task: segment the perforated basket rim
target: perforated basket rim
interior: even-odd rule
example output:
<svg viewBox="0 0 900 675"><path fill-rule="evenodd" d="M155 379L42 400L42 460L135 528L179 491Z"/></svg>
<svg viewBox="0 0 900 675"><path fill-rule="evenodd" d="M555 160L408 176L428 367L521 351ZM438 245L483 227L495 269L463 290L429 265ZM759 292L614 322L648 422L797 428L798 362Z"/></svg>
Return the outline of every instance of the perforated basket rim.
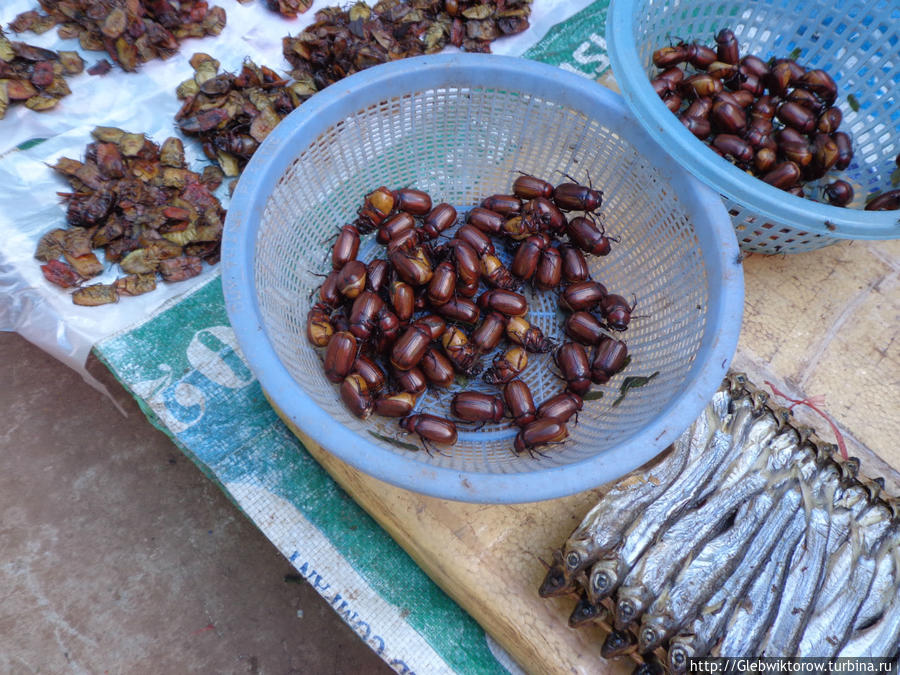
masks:
<svg viewBox="0 0 900 675"><path fill-rule="evenodd" d="M639 127L619 96L600 85L554 67L523 59L492 55L442 54L411 58L374 67L351 76L321 91L284 119L262 143L242 174L227 214L222 249L222 278L227 312L243 355L281 415L324 449L359 470L390 484L435 497L477 503L521 503L567 496L608 482L647 462L661 452L696 419L724 377L737 345L743 310L743 274L736 237L720 198L682 171ZM695 227L710 287L706 326L696 358L686 376L682 392L644 426L617 446L579 462L522 473L483 473L427 465L382 448L330 418L288 373L267 337L254 286L257 229L273 186L304 148L335 123L379 101L425 88L454 86L493 87L523 91L553 100L585 113L591 119L611 118L638 152L653 159L661 177L672 185Z"/></svg>
<svg viewBox="0 0 900 675"><path fill-rule="evenodd" d="M703 183L744 208L754 211L764 218L797 230L821 235L833 239L891 239L900 237L900 225L896 211L869 211L837 207L792 195L751 176L709 150L705 143L695 137L665 105L653 89L638 56L637 47L633 40L632 24L636 0L611 0L606 23L606 43L613 74L627 104L643 127L672 158Z"/></svg>

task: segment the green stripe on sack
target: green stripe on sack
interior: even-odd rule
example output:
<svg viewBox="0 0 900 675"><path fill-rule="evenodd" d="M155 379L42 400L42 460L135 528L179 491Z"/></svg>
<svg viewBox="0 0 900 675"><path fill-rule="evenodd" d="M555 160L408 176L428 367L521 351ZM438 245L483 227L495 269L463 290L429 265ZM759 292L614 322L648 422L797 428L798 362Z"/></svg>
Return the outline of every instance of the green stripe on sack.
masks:
<svg viewBox="0 0 900 675"><path fill-rule="evenodd" d="M220 484L239 482L258 484L293 505L309 522L319 529L362 578L386 601L409 613L405 619L454 670L461 673L506 674L488 648L483 629L433 582L392 538L350 497L310 455L269 406L256 379L252 379L243 386L222 386L214 381L228 374L243 378L234 350L216 336L221 326L228 326L220 278L216 278L150 321L121 336L100 343L95 349L98 356L152 415L151 419L207 474ZM202 374L208 367L198 362L196 354L216 350L210 358L222 363L221 370Z"/></svg>
<svg viewBox="0 0 900 675"><path fill-rule="evenodd" d="M598 0L565 21L554 26L540 42L527 50L523 57L558 66L564 69L596 80L609 70L609 65L605 37L605 26L609 0Z"/></svg>

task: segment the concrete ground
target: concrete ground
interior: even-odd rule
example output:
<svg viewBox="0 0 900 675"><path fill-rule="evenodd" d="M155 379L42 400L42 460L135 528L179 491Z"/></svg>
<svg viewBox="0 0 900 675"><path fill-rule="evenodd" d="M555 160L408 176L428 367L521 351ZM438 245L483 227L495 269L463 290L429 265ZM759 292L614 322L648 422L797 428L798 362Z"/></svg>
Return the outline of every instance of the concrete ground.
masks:
<svg viewBox="0 0 900 675"><path fill-rule="evenodd" d="M0 332L0 358L5 386L0 389L0 673L386 673L391 671L334 612L251 523L162 433L150 425L131 398L99 363L90 365L128 411L127 419L78 375L15 334Z"/></svg>

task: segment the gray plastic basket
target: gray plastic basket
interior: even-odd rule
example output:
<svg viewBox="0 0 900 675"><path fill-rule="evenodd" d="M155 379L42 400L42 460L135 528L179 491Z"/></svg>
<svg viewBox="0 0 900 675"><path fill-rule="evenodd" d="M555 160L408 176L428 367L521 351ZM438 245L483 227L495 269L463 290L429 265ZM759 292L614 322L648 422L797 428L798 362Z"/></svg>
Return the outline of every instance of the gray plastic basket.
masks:
<svg viewBox="0 0 900 675"><path fill-rule="evenodd" d="M626 101L649 134L696 177L721 194L732 217L742 249L764 253L792 253L816 249L843 239L890 239L900 237L900 213L863 211L866 195L891 188L890 178L900 146L900 3L893 0L655 0L612 0L607 21L607 38L612 69ZM715 154L691 134L663 104L649 83L653 51L678 39L712 45L716 31L730 27L740 42L742 54L755 54L761 58L784 57L799 49L798 62L808 67L825 69L836 81L839 91L838 105L843 113L841 128L852 136L855 150L854 162L841 174L855 188L854 208L840 208L791 195L756 179ZM855 112L847 101L851 93L860 104Z"/></svg>
<svg viewBox="0 0 900 675"><path fill-rule="evenodd" d="M476 502L525 502L563 496L604 483L648 461L670 443L695 419L724 376L736 345L742 315L743 277L733 230L719 197L685 174L642 130L617 95L594 83L549 66L518 59L486 55L455 54L418 57L368 69L326 89L287 117L261 145L241 177L227 216L221 267L227 308L242 351L279 413L315 442L358 469L390 483L433 496ZM604 398L587 402L566 443L546 449L546 457L516 456L511 447L517 429L506 424L460 433L459 443L441 454L407 450L393 441L418 444L416 436L404 436L396 420L374 416L363 422L352 416L322 372L322 354L306 343L305 320L312 292L322 280L314 275L328 270L329 239L339 226L353 220L364 195L378 186L415 186L460 208L474 205L489 194L508 191L519 170L561 180L562 171L605 190L602 212L609 233L622 239L609 256L592 261L593 274L611 289L638 300L637 316L624 336L634 357L631 366L603 389ZM538 402L562 389L548 356L533 356L524 376ZM529 318L551 336L561 337L555 293L531 297ZM660 371L645 387L631 390L619 406L612 406L623 376L648 375ZM450 392L423 396L417 409L448 416ZM373 258L375 243L364 240L359 259ZM473 379L466 388L488 387Z"/></svg>

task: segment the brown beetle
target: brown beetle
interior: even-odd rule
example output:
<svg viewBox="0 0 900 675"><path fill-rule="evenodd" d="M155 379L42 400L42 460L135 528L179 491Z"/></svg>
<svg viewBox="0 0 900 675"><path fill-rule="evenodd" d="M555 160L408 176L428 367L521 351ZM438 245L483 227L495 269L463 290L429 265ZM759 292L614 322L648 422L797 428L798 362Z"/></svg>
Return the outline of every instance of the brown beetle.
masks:
<svg viewBox="0 0 900 675"><path fill-rule="evenodd" d="M528 306L526 298L522 295L512 291L500 289L494 289L485 292L478 298L477 303L482 310L490 309L501 313L507 316L522 316L526 314L528 310Z"/></svg>
<svg viewBox="0 0 900 675"><path fill-rule="evenodd" d="M488 254L494 255L495 251L491 238L482 231L471 225L465 224L456 231L455 237L470 245L479 257Z"/></svg>
<svg viewBox="0 0 900 675"><path fill-rule="evenodd" d="M731 134L735 134L741 131L746 127L747 119L743 109L736 104L725 100L721 100L721 94L714 102L710 115L710 120L717 131Z"/></svg>
<svg viewBox="0 0 900 675"><path fill-rule="evenodd" d="M568 317L564 324L564 328L566 335L579 342L585 345L594 345L598 343L602 337L606 335L604 331L603 324L591 314L585 311L576 311Z"/></svg>
<svg viewBox="0 0 900 675"><path fill-rule="evenodd" d="M788 161L779 164L770 171L761 177L763 181L778 188L785 190L796 184L801 175L800 167L794 162Z"/></svg>
<svg viewBox="0 0 900 675"><path fill-rule="evenodd" d="M872 211L883 211L900 209L900 189L895 189L882 194L869 201L865 206L865 210Z"/></svg>
<svg viewBox="0 0 900 675"><path fill-rule="evenodd" d="M476 304L468 298L456 296L445 303L437 307L436 310L441 316L450 321L471 324L476 323L480 316L480 311Z"/></svg>
<svg viewBox="0 0 900 675"><path fill-rule="evenodd" d="M817 130L824 133L832 133L837 131L842 121L842 113L840 109L836 107L830 107L823 111L818 118L816 126Z"/></svg>
<svg viewBox="0 0 900 675"><path fill-rule="evenodd" d="M360 244L360 234L358 228L352 225L344 225L341 229L336 241L332 248L332 265L333 269L338 270L342 269L346 263L356 258Z"/></svg>
<svg viewBox="0 0 900 675"><path fill-rule="evenodd" d="M539 290L549 290L557 288L560 283L562 275L562 264L560 252L556 248L551 246L542 252L535 277L535 284Z"/></svg>
<svg viewBox="0 0 900 675"><path fill-rule="evenodd" d="M482 369L478 361L480 353L475 344L471 342L462 330L455 326L449 328L442 337L441 341L445 354L457 371L467 376L477 375Z"/></svg>
<svg viewBox="0 0 900 675"><path fill-rule="evenodd" d="M427 441L450 445L456 443L458 436L455 424L449 420L429 414L421 413L408 416L400 421L400 426L409 432L418 434L423 441L423 445L428 449Z"/></svg>
<svg viewBox="0 0 900 675"><path fill-rule="evenodd" d="M825 186L824 191L825 196L832 205L839 206L844 206L853 200L854 191L851 185L845 181L841 180L837 180Z"/></svg>
<svg viewBox="0 0 900 675"><path fill-rule="evenodd" d="M359 354L354 363L352 372L358 373L366 382L369 393L374 396L379 394L384 389L385 383L385 374L381 368L377 363L367 356Z"/></svg>
<svg viewBox="0 0 900 675"><path fill-rule="evenodd" d="M559 297L559 305L568 311L590 310L597 306L608 294L607 290L603 284L592 280L588 280L568 285Z"/></svg>
<svg viewBox="0 0 900 675"><path fill-rule="evenodd" d="M739 44L732 30L726 28L721 30L715 35L717 60L731 64L737 64L740 62L739 49Z"/></svg>
<svg viewBox="0 0 900 675"><path fill-rule="evenodd" d="M414 229L416 225L415 219L409 213L401 212L389 218L377 229L376 240L379 244L386 245L392 240L397 239L405 233Z"/></svg>
<svg viewBox="0 0 900 675"><path fill-rule="evenodd" d="M800 105L816 115L822 113L824 106L820 99L811 92L805 89L799 88L793 88L785 97L785 101L793 102Z"/></svg>
<svg viewBox="0 0 900 675"><path fill-rule="evenodd" d="M676 93L671 94L666 96L663 100L666 106L671 112L676 113L679 111L682 105L683 101L682 97Z"/></svg>
<svg viewBox="0 0 900 675"><path fill-rule="evenodd" d="M369 417L374 407L374 402L371 394L369 393L367 384L363 377L357 373L351 373L344 378L340 387L340 394L343 401L350 411L356 416L363 419Z"/></svg>
<svg viewBox="0 0 900 675"><path fill-rule="evenodd" d="M778 107L776 114L776 118L788 126L802 133L809 133L816 127L816 118L815 114L805 107L797 103L790 101L786 101Z"/></svg>
<svg viewBox="0 0 900 675"><path fill-rule="evenodd" d="M376 352L383 353L394 343L398 336L402 324L397 315L384 305L377 315L379 340L376 346Z"/></svg>
<svg viewBox="0 0 900 675"><path fill-rule="evenodd" d="M370 291L364 291L354 300L349 317L351 333L359 340L367 340L377 324L379 314L384 306L384 301L376 294Z"/></svg>
<svg viewBox="0 0 900 675"><path fill-rule="evenodd" d="M685 116L691 117L699 119L707 119L712 109L713 101L711 97L699 97L692 102L684 112Z"/></svg>
<svg viewBox="0 0 900 675"><path fill-rule="evenodd" d="M375 400L374 407L374 413L388 417L405 417L411 414L416 402L416 396L408 392L400 392L393 394L379 397Z"/></svg>
<svg viewBox="0 0 900 675"><path fill-rule="evenodd" d="M505 414L503 403L499 397L472 391L466 391L454 395L450 405L452 414L463 421L481 423L492 422L499 423Z"/></svg>
<svg viewBox="0 0 900 675"><path fill-rule="evenodd" d="M460 279L457 285L457 294L467 299L477 295L480 285L479 280L477 279L471 282L466 282Z"/></svg>
<svg viewBox="0 0 900 675"><path fill-rule="evenodd" d="M563 280L567 283L573 283L583 281L589 279L589 270L586 259L580 249L572 244L564 243L559 246L559 251L562 257L562 274Z"/></svg>
<svg viewBox="0 0 900 675"><path fill-rule="evenodd" d="M505 216L509 216L517 214L522 210L522 202L520 198L514 195L495 194L484 199L481 203L481 207Z"/></svg>
<svg viewBox="0 0 900 675"><path fill-rule="evenodd" d="M654 65L660 68L670 68L686 61L687 59L687 50L686 45L682 44L675 46L669 46L658 49L652 53L652 61Z"/></svg>
<svg viewBox="0 0 900 675"><path fill-rule="evenodd" d="M518 454L526 451L537 452L536 448L544 445L562 442L568 435L565 424L554 418L544 418L535 420L523 428L517 435L514 442L514 449Z"/></svg>
<svg viewBox="0 0 900 675"><path fill-rule="evenodd" d="M359 220L359 224L362 228L359 232L370 232L379 226L387 217L393 211L396 204L396 199L394 193L383 186L365 196L363 208L362 206L358 212Z"/></svg>
<svg viewBox="0 0 900 675"><path fill-rule="evenodd" d="M330 317L328 312L320 306L315 306L307 313L306 330L308 340L314 347L325 347L329 342L333 334L333 328L330 322Z"/></svg>
<svg viewBox="0 0 900 675"><path fill-rule="evenodd" d="M816 94L829 106L833 105L837 97L837 88L836 84L829 74L823 70L819 69L805 71L799 80L798 85Z"/></svg>
<svg viewBox="0 0 900 675"><path fill-rule="evenodd" d="M534 234L543 231L553 234L560 234L565 230L566 219L562 212L554 202L547 198L539 197L528 201L523 207L522 218L525 230L530 234ZM504 228L509 234L509 226L508 221Z"/></svg>
<svg viewBox="0 0 900 675"><path fill-rule="evenodd" d="M591 365L591 380L597 384L604 384L614 375L622 370L626 366L628 356L626 343L610 337L604 337L597 346Z"/></svg>
<svg viewBox="0 0 900 675"><path fill-rule="evenodd" d="M489 384L504 384L518 377L527 366L528 360L526 351L522 347L514 346L501 355L496 356L493 360L492 365L484 374L482 379Z"/></svg>
<svg viewBox="0 0 900 675"><path fill-rule="evenodd" d="M680 120L685 127L696 137L702 140L708 138L712 132L712 126L708 119L703 118L691 117L684 114L679 117Z"/></svg>
<svg viewBox="0 0 900 675"><path fill-rule="evenodd" d="M528 321L521 317L510 317L506 324L506 334L509 340L516 344L523 346L529 353L546 353L553 350L555 346L554 342L545 336L537 326L530 325Z"/></svg>
<svg viewBox="0 0 900 675"><path fill-rule="evenodd" d="M705 97L712 97L719 93L723 90L723 86L722 81L706 73L698 73L687 78L680 84L679 89L684 96L690 99Z"/></svg>
<svg viewBox="0 0 900 675"><path fill-rule="evenodd" d="M396 315L401 322L406 322L412 317L415 306L415 292L412 286L402 281L396 281L392 283L390 291L390 301Z"/></svg>
<svg viewBox="0 0 900 675"><path fill-rule="evenodd" d="M600 308L602 314L608 326L617 331L622 331L626 330L630 322L633 306L630 306L627 301L623 296L615 294L609 294L601 301Z"/></svg>
<svg viewBox="0 0 900 675"><path fill-rule="evenodd" d="M777 155L775 151L767 147L762 147L756 150L753 164L759 174L766 174L774 168L777 161Z"/></svg>
<svg viewBox="0 0 900 675"><path fill-rule="evenodd" d="M838 148L838 159L835 165L836 169L840 170L847 169L853 158L853 154L852 143L849 136L844 132L838 131L831 135Z"/></svg>
<svg viewBox="0 0 900 675"><path fill-rule="evenodd" d="M773 64L765 80L771 95L779 97L783 97L787 94L792 75L791 68L787 62L781 61Z"/></svg>
<svg viewBox="0 0 900 675"><path fill-rule="evenodd" d="M343 300L337 285L339 270L332 270L325 278L318 290L318 302L317 304L330 309L335 308L341 304Z"/></svg>
<svg viewBox="0 0 900 675"><path fill-rule="evenodd" d="M429 347L425 352L420 362L419 366L429 383L434 386L444 388L449 386L454 382L455 376L455 372L451 362L439 351L434 347Z"/></svg>
<svg viewBox="0 0 900 675"><path fill-rule="evenodd" d="M399 388L404 392L419 396L427 389L427 381L421 369L416 366L407 371L401 371L394 369L393 374Z"/></svg>
<svg viewBox="0 0 900 675"><path fill-rule="evenodd" d="M481 273L481 266L479 258L474 249L467 243L459 239L453 239L448 242L448 246L452 253L453 259L456 265L457 273L463 285L470 285L479 281Z"/></svg>
<svg viewBox="0 0 900 675"><path fill-rule="evenodd" d="M424 191L408 188L404 188L396 191L397 205L398 210L414 215L419 215L423 216L429 213L432 208L432 201L430 195Z"/></svg>
<svg viewBox="0 0 900 675"><path fill-rule="evenodd" d="M466 222L481 230L487 234L500 234L506 219L503 215L482 207L474 207L467 215Z"/></svg>
<svg viewBox="0 0 900 675"><path fill-rule="evenodd" d="M389 253L389 259L400 278L413 286L423 286L431 280L433 273L431 263L423 249L419 247L410 252L401 249L397 249Z"/></svg>
<svg viewBox="0 0 900 675"><path fill-rule="evenodd" d="M480 261L482 277L491 285L498 289L510 292L516 290L520 284L498 258L493 255L488 254L481 256Z"/></svg>
<svg viewBox="0 0 900 675"><path fill-rule="evenodd" d="M435 314L429 314L422 317L416 322L426 328L429 332L432 340L439 340L444 333L447 327L446 321L441 317Z"/></svg>
<svg viewBox="0 0 900 675"><path fill-rule="evenodd" d="M350 326L349 320L343 310L339 310L331 315L330 322L334 332L340 332L345 331L349 332Z"/></svg>
<svg viewBox="0 0 900 675"><path fill-rule="evenodd" d="M571 219L568 224L566 230L570 240L574 244L584 251L594 255L603 256L608 254L611 249L611 240L590 220L584 217L579 216Z"/></svg>
<svg viewBox="0 0 900 675"><path fill-rule="evenodd" d="M525 174L523 174L516 178L513 184L513 193L522 199L529 200L539 197L550 198L554 188L552 184L539 178Z"/></svg>
<svg viewBox="0 0 900 675"><path fill-rule="evenodd" d="M530 389L526 383L520 380L513 380L504 385L503 394L506 405L513 420L516 425L523 427L536 419L536 411L532 396Z"/></svg>
<svg viewBox="0 0 900 675"><path fill-rule="evenodd" d="M385 285L387 281L389 270L389 264L387 260L376 258L368 263L366 267L366 289L378 293Z"/></svg>
<svg viewBox="0 0 900 675"><path fill-rule="evenodd" d="M507 321L506 317L501 313L497 311L492 311L484 317L482 322L473 332L471 336L471 341L480 352L485 353L494 349L503 337Z"/></svg>
<svg viewBox="0 0 900 675"><path fill-rule="evenodd" d="M546 400L538 407L537 412L538 418L550 418L564 424L574 415L581 411L583 407L583 399L579 395L569 391L564 391Z"/></svg>
<svg viewBox="0 0 900 675"><path fill-rule="evenodd" d="M582 345L574 342L567 342L560 346L554 355L554 360L567 384L567 390L582 396L589 390L591 383L590 363L586 351Z"/></svg>
<svg viewBox="0 0 900 675"><path fill-rule="evenodd" d="M734 134L718 133L713 140L713 147L719 150L723 153L732 157L740 163L745 164L752 162L754 155L753 149L748 142Z"/></svg>
<svg viewBox="0 0 900 675"><path fill-rule="evenodd" d="M716 52L708 47L695 42L685 45L686 60L696 68L703 70L708 69L712 63L716 61L717 57Z"/></svg>
<svg viewBox="0 0 900 675"><path fill-rule="evenodd" d="M450 262L446 261L439 264L435 269L428 286L428 298L435 307L444 304L452 298L454 294L456 286L456 271L455 266Z"/></svg>
<svg viewBox="0 0 900 675"><path fill-rule="evenodd" d="M364 291L366 283L366 265L358 260L351 260L344 265L339 271L336 278L336 286L338 291L344 296L349 299L354 299Z"/></svg>
<svg viewBox="0 0 900 675"><path fill-rule="evenodd" d="M561 211L577 211L592 212L602 205L602 192L575 182L563 183L555 187L552 200Z"/></svg>
<svg viewBox="0 0 900 675"><path fill-rule="evenodd" d="M457 211L452 205L445 203L441 203L434 207L425 218L422 228L423 235L429 239L434 239L441 233L455 224L457 219Z"/></svg>
<svg viewBox="0 0 900 675"><path fill-rule="evenodd" d="M505 221L502 227L502 233L511 239L518 241L524 239L533 234L537 233L539 229L538 223L527 220L522 216L513 216Z"/></svg>
<svg viewBox="0 0 900 675"><path fill-rule="evenodd" d="M683 70L677 66L673 66L664 70L658 75L658 79L666 80L672 88L676 87L684 79L685 75Z"/></svg>
<svg viewBox="0 0 900 675"><path fill-rule="evenodd" d="M391 365L401 371L410 369L418 365L433 339L429 327L420 321L416 321L408 327L395 343L391 352Z"/></svg>
<svg viewBox="0 0 900 675"><path fill-rule="evenodd" d="M533 235L527 238L519 245L517 249L510 267L510 272L514 275L525 280L531 279L536 271L539 259L542 252L546 247L550 245L550 239L542 233L537 235Z"/></svg>
<svg viewBox="0 0 900 675"><path fill-rule="evenodd" d="M324 360L324 372L327 379L334 383L340 383L352 370L357 354L357 340L351 332L341 331L334 334L328 344Z"/></svg>

